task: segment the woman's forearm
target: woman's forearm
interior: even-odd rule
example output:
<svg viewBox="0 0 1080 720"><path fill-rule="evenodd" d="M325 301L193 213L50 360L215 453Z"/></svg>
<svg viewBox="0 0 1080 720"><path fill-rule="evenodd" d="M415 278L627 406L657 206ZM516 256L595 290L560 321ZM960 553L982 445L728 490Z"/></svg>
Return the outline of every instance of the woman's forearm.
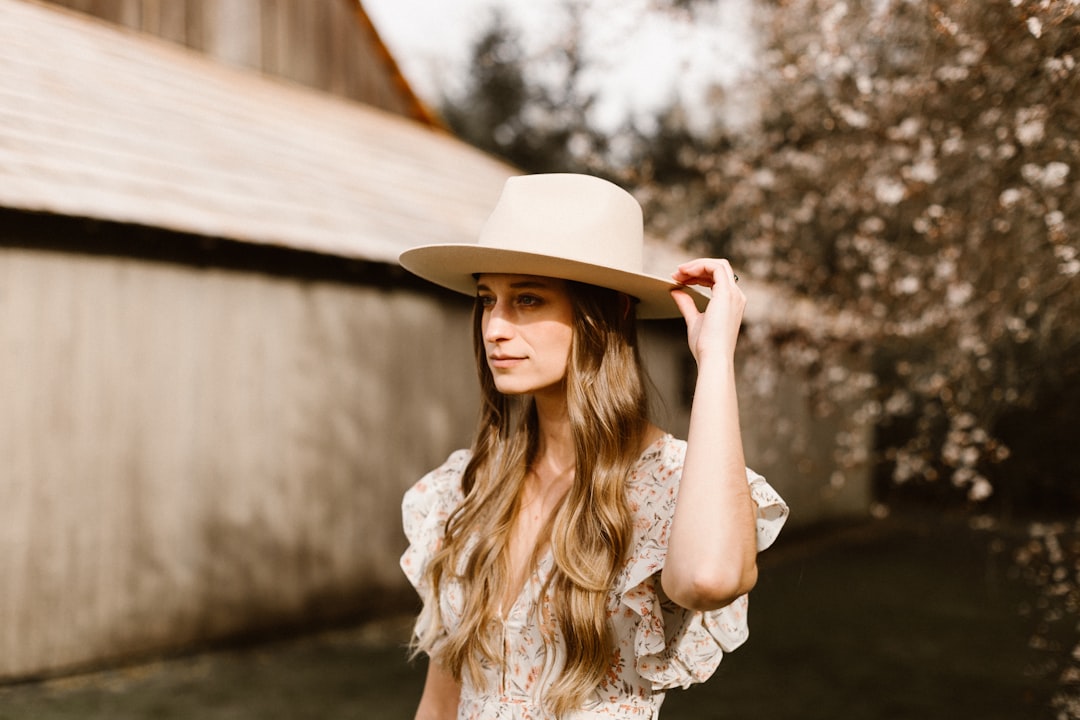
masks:
<svg viewBox="0 0 1080 720"><path fill-rule="evenodd" d="M755 507L749 491L740 431L733 358L720 356L701 358L690 421L685 462L669 542L668 553L661 579L666 594L678 604L693 609L713 609L725 606L754 586L757 577Z"/></svg>

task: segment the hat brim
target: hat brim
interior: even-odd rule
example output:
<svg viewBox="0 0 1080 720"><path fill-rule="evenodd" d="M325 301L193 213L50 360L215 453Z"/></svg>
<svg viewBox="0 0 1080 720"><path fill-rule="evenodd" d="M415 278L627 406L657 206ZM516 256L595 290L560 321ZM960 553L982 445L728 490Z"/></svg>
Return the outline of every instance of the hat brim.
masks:
<svg viewBox="0 0 1080 720"><path fill-rule="evenodd" d="M682 289L693 299L699 310L704 310L710 298L696 288L678 285L671 280L656 276L629 272L554 256L468 244L436 244L412 248L402 253L398 259L405 269L430 282L470 296L476 293L476 275L486 273L535 275L581 282L619 291L638 299L637 316L642 319L658 319L678 317L681 313L671 295L672 289Z"/></svg>

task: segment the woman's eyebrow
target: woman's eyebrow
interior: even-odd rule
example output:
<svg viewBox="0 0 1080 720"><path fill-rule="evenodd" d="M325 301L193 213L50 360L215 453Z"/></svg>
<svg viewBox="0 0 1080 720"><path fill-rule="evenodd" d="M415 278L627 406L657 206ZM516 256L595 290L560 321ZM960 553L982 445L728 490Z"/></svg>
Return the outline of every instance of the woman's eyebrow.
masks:
<svg viewBox="0 0 1080 720"><path fill-rule="evenodd" d="M509 283L509 289L551 289L553 284L539 280L522 280ZM481 291L492 292L491 288L487 285L482 283L477 283L477 291Z"/></svg>

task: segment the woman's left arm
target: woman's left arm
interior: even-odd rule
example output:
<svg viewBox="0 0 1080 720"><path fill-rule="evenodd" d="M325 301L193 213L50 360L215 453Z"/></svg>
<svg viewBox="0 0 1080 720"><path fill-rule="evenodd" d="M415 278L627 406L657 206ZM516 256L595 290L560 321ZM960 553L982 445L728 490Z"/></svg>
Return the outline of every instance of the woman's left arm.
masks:
<svg viewBox="0 0 1080 720"><path fill-rule="evenodd" d="M689 346L699 368L691 412L686 455L661 583L666 595L680 606L695 610L711 610L726 606L753 587L757 580L756 508L748 487L740 429L734 367L734 351L746 301L727 260L700 259L681 265L672 276L679 284L712 287L712 297L704 314L698 311L692 299L683 291L676 290L672 293L686 321Z"/></svg>

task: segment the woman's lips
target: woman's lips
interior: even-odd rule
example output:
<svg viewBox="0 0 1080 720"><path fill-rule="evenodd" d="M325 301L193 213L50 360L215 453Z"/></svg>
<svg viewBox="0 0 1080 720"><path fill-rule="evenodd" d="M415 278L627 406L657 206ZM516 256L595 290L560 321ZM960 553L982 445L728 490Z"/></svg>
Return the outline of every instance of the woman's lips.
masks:
<svg viewBox="0 0 1080 720"><path fill-rule="evenodd" d="M489 355L489 363L492 368L506 369L514 366L524 360L523 357L504 355Z"/></svg>

